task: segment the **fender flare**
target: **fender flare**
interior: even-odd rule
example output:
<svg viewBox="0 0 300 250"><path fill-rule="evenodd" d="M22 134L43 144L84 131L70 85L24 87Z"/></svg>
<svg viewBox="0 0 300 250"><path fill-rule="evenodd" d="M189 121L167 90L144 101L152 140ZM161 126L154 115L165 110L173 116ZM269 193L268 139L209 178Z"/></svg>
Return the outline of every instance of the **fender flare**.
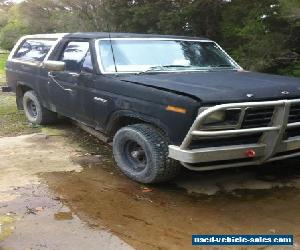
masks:
<svg viewBox="0 0 300 250"><path fill-rule="evenodd" d="M16 85L15 91L16 95L16 99L17 107L19 110L23 110L23 103L22 99L24 94L27 90L33 90L33 87L28 84L24 83L25 82L20 82L18 81Z"/></svg>
<svg viewBox="0 0 300 250"><path fill-rule="evenodd" d="M150 116L144 114L131 111L127 110L120 110L115 112L114 112L110 117L107 123L106 128L106 134L112 136L114 132L114 130L117 126L122 120L123 119L130 118L139 120L146 123L151 124L158 128L159 129L168 137L169 134L168 127L163 123L159 120Z"/></svg>

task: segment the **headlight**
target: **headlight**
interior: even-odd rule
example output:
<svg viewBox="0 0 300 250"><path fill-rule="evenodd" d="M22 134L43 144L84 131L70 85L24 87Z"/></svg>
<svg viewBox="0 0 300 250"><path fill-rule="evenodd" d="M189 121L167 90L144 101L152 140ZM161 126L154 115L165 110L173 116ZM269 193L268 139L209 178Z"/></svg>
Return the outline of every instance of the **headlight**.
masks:
<svg viewBox="0 0 300 250"><path fill-rule="evenodd" d="M226 114L225 111L217 111L213 113L206 117L203 124L211 124L223 122L226 118Z"/></svg>
<svg viewBox="0 0 300 250"><path fill-rule="evenodd" d="M241 112L241 109L227 109L229 110L225 110L217 111L213 113L206 117L203 123L203 125L216 126L226 126L230 125L234 126L238 124Z"/></svg>

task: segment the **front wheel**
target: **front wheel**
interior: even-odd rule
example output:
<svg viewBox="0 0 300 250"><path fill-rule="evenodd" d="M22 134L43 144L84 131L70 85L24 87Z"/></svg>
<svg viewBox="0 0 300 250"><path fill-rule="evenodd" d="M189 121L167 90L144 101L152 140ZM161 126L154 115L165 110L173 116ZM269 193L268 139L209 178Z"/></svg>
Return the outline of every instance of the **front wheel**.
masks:
<svg viewBox="0 0 300 250"><path fill-rule="evenodd" d="M44 125L47 124L55 122L57 119L57 114L43 107L34 91L26 91L23 97L23 105L26 117L27 117L28 121L34 124Z"/></svg>
<svg viewBox="0 0 300 250"><path fill-rule="evenodd" d="M168 144L165 138L157 129L150 125L144 124L138 124L121 128L116 134L113 141L113 151L114 157L119 168L125 175L134 180L143 183L157 183L167 181L175 177L180 171L181 167L179 163L169 158L168 157Z"/></svg>

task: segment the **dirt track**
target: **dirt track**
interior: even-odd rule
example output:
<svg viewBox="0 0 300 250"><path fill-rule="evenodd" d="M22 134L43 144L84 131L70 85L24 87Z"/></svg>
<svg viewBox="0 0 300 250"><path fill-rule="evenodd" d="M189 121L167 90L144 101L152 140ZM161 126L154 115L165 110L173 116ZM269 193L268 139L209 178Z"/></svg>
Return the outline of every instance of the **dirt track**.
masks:
<svg viewBox="0 0 300 250"><path fill-rule="evenodd" d="M238 170L227 170L203 173L184 172L179 178L172 183L147 187L128 180L115 169L111 157L110 148L97 145L98 149L94 150L82 147L82 138L74 139L74 134L78 136L78 130L69 127L59 130L47 130L40 134L25 135L17 137L0 137L0 222L2 226L0 236L0 249L54 249L191 249L191 235L199 233L267 233L295 234L296 240L295 249L300 249L300 160L294 160L261 168L245 168ZM90 148L95 147L91 143Z"/></svg>

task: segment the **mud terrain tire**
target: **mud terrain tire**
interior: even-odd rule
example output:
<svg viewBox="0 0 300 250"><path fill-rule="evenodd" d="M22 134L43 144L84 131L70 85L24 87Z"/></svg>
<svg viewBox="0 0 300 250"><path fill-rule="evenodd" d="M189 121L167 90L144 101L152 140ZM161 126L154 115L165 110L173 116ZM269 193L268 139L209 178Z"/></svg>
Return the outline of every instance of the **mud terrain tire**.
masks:
<svg viewBox="0 0 300 250"><path fill-rule="evenodd" d="M34 124L43 125L54 123L57 119L57 114L43 107L37 96L35 92L31 90L26 92L25 93L23 97L23 105L26 117L27 117L28 121Z"/></svg>
<svg viewBox="0 0 300 250"><path fill-rule="evenodd" d="M113 141L113 152L115 160L119 168L125 175L134 180L141 183L156 183L168 181L179 174L181 167L179 163L169 158L168 157L168 144L164 135L159 130L148 124L138 124L132 125L120 129L116 134Z"/></svg>

